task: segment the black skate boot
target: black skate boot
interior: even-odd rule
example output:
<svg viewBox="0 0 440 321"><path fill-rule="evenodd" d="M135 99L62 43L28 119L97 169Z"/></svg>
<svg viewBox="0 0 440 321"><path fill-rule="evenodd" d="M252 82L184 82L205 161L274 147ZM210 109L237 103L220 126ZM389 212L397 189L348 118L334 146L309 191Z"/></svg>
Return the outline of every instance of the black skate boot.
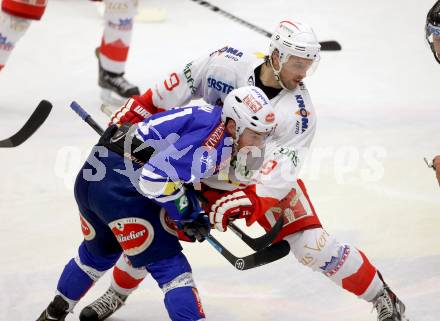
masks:
<svg viewBox="0 0 440 321"><path fill-rule="evenodd" d="M79 317L80 321L99 321L104 320L110 316L123 305L127 298L127 296L118 294L111 286L102 296L84 308L81 312Z"/></svg>
<svg viewBox="0 0 440 321"><path fill-rule="evenodd" d="M101 99L107 103L114 106L119 107L129 98L135 95L140 95L139 88L127 81L124 77L124 73L114 73L103 69L99 60L99 48L97 48L95 53L98 58L99 66L99 79L98 83L102 90L101 95Z"/></svg>
<svg viewBox="0 0 440 321"><path fill-rule="evenodd" d="M63 299L60 295L57 295L47 308L45 309L37 320L38 321L64 321L68 313L69 306L68 302Z"/></svg>
<svg viewBox="0 0 440 321"><path fill-rule="evenodd" d="M385 283L383 291L379 294L373 302L378 314L377 321L409 321L405 316L405 306L389 288Z"/></svg>

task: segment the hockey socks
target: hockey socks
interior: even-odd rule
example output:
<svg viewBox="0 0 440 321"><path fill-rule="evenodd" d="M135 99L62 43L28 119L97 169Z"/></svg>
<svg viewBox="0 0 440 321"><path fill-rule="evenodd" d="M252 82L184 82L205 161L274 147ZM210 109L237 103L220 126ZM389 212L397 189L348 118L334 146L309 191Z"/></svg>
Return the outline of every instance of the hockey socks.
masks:
<svg viewBox="0 0 440 321"><path fill-rule="evenodd" d="M172 321L183 321L204 320L205 316L199 296L192 275L191 267L183 253L176 254L176 256L147 265L147 269L158 284L164 293L164 302L168 312L169 316Z"/></svg>
<svg viewBox="0 0 440 321"><path fill-rule="evenodd" d="M3 68L7 61L16 44L25 33L29 27L31 22L27 19L19 18L2 11L0 11L0 70Z"/></svg>
<svg viewBox="0 0 440 321"><path fill-rule="evenodd" d="M72 305L76 304L98 279L109 269L114 265L119 256L119 254L106 257L96 256L90 253L84 243L82 243L79 248L77 258L71 259L65 267L61 275L57 286L57 290L64 298L69 300L69 306L70 310L74 308Z"/></svg>
<svg viewBox="0 0 440 321"><path fill-rule="evenodd" d="M104 70L117 74L122 74L125 70L125 64L127 60L128 53L131 40L133 24L133 19L137 12L137 1L133 0L105 0L105 12L104 16L105 22L105 27L99 52L99 58L101 66Z"/></svg>

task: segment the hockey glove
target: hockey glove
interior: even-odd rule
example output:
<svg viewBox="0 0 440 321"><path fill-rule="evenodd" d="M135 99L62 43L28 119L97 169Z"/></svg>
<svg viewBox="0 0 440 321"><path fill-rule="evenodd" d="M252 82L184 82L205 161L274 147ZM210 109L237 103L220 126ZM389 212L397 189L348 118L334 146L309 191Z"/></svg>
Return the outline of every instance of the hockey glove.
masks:
<svg viewBox="0 0 440 321"><path fill-rule="evenodd" d="M246 218L250 217L253 213L255 209L255 201L252 200L252 195L246 195L246 189L243 190L237 189L224 194L211 205L209 215L210 223L215 226L216 229L222 232L226 231L228 223L233 220L241 218Z"/></svg>
<svg viewBox="0 0 440 321"><path fill-rule="evenodd" d="M144 95L140 96L134 96L126 101L122 107L113 114L111 120L111 124L115 124L119 126L125 123L137 124L139 122L145 119L158 112L158 108L154 104L152 98L152 92L150 88Z"/></svg>
<svg viewBox="0 0 440 321"><path fill-rule="evenodd" d="M193 221L188 223L184 223L182 227L183 232L191 241L195 241L196 240L200 242L203 242L208 234L210 233L210 223L208 217L203 214L200 214L197 219Z"/></svg>
<svg viewBox="0 0 440 321"><path fill-rule="evenodd" d="M199 200L196 191L188 186L185 187L185 194L179 199L174 202L178 205L178 215L177 212L172 215L177 226L192 242L195 239L201 243L210 232L210 226L208 218L207 218Z"/></svg>

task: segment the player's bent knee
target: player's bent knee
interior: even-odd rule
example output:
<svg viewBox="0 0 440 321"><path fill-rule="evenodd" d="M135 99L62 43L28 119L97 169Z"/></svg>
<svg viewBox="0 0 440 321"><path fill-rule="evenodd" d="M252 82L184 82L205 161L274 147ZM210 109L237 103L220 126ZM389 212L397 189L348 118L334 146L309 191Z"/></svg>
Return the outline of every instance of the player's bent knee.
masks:
<svg viewBox="0 0 440 321"><path fill-rule="evenodd" d="M47 4L47 0L41 0L29 2L17 0L2 0L2 10L7 13L13 16L26 19L36 20L40 20L44 13Z"/></svg>
<svg viewBox="0 0 440 321"><path fill-rule="evenodd" d="M74 259L79 268L89 276L93 281L97 281L106 271L114 266L119 257L119 254L107 256L98 256L91 253L87 248L87 247L83 241L78 250L78 256Z"/></svg>
<svg viewBox="0 0 440 321"><path fill-rule="evenodd" d="M285 238L289 243L291 247L291 250L300 263L309 267L315 271L326 273L337 267L339 264L343 263L344 254L344 246L339 243L336 238L329 234L322 228L306 230L289 236Z"/></svg>

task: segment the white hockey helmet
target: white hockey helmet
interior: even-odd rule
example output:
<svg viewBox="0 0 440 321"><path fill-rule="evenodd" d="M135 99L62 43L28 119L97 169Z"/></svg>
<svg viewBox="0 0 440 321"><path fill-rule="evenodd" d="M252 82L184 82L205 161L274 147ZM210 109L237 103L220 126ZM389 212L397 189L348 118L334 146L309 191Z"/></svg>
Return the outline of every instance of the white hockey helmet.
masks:
<svg viewBox="0 0 440 321"><path fill-rule="evenodd" d="M320 50L321 46L318 41L313 29L307 25L298 22L282 21L275 30L271 38L269 52L270 56L274 50L277 48L280 56L281 64L287 61L290 55L312 60L320 60Z"/></svg>
<svg viewBox="0 0 440 321"><path fill-rule="evenodd" d="M245 86L231 91L225 98L221 116L222 121L226 122L229 117L234 120L236 124L236 139L238 139L245 129L248 128L256 132L263 133L267 133L271 134L276 125L275 116L275 112L268 98L261 89L254 86Z"/></svg>

